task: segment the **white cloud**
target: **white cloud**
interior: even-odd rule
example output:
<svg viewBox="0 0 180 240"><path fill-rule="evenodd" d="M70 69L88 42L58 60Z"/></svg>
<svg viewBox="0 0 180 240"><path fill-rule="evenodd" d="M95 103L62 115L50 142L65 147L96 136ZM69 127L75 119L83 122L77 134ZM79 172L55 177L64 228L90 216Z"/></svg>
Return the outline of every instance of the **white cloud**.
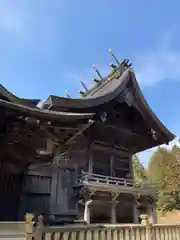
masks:
<svg viewBox="0 0 180 240"><path fill-rule="evenodd" d="M17 0L15 1L9 0L0 1L0 38L7 35L10 39L21 40L20 44L30 45L32 44L34 49L41 49L46 52L49 48L48 54L53 51L54 41L58 40L58 34L62 29L61 24L63 25L59 17L61 15L63 0L53 0L50 5L48 0L40 0L36 1L30 0ZM159 42L159 45L153 49L141 53L135 54L133 64L137 73L137 78L141 86L148 86L153 85L160 81L167 79L172 79L176 80L180 79L180 70L179 66L180 60L180 53L171 48L174 32L172 31L167 31ZM91 85L91 78L96 75L88 69L84 71L80 69L80 73L73 73L69 75L74 79L83 80ZM103 75L108 72L108 67L101 67L100 69Z"/></svg>
<svg viewBox="0 0 180 240"><path fill-rule="evenodd" d="M174 36L172 30L163 35L159 45L155 48L151 50L143 52L143 53L136 55L134 63L135 67L136 76L138 81L142 87L150 87L158 83L168 79L179 81L180 79L180 70L179 66L180 62L180 52L173 49L173 43ZM150 158L157 149L157 147L149 149L138 154L145 165L147 165ZM176 138L167 145L164 144L160 146L170 150L171 150L173 145L179 145L178 137Z"/></svg>
<svg viewBox="0 0 180 240"><path fill-rule="evenodd" d="M135 53L132 61L133 65L136 75L138 81L141 87L147 87L152 86L159 82L169 79L176 80L180 80L180 70L179 66L180 62L180 51L175 50L173 47L173 41L175 37L174 31L167 31L161 38L157 43L155 47L147 50L143 52ZM84 79L89 85L89 79L93 77L91 70L83 70L70 74L71 79ZM106 76L109 71L108 67L101 64L100 70L103 76ZM128 57L131 59L131 56Z"/></svg>
<svg viewBox="0 0 180 240"><path fill-rule="evenodd" d="M157 83L158 82L163 81L169 79L176 80L180 80L180 70L179 66L180 62L180 52L173 49L172 47L173 45L171 41L172 41L172 37L167 34L166 34L164 39L162 39L159 45L155 48L151 50L146 51L140 54L136 55L134 63L137 78L141 86L151 86Z"/></svg>

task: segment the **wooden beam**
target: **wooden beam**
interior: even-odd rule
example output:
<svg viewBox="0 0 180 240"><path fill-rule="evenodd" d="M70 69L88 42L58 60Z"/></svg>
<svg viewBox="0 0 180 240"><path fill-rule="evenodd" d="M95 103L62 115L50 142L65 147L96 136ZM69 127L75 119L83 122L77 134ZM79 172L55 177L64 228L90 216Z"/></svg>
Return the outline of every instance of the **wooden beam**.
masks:
<svg viewBox="0 0 180 240"><path fill-rule="evenodd" d="M88 124L85 125L71 137L66 141L65 140L64 145L67 145L74 141L78 136L82 135L84 131L88 129L94 122L93 120L89 120Z"/></svg>
<svg viewBox="0 0 180 240"><path fill-rule="evenodd" d="M92 144L92 149L102 150L105 151L116 154L121 154L121 156L130 156L131 154L128 149L120 146L115 145L113 146L109 144L108 144L105 142L98 141L94 141Z"/></svg>
<svg viewBox="0 0 180 240"><path fill-rule="evenodd" d="M56 134L52 131L50 130L52 129L48 129L47 127L47 129L43 127L45 129L42 129L46 132L44 133L48 135L47 136L51 138L55 145L58 145L59 139Z"/></svg>
<svg viewBox="0 0 180 240"><path fill-rule="evenodd" d="M64 130L68 131L66 130L78 130L78 126L73 127L65 126L50 125L43 125L43 127L46 127L52 129Z"/></svg>
<svg viewBox="0 0 180 240"><path fill-rule="evenodd" d="M110 115L112 112L112 114L122 117L124 120L124 112L116 111L118 110L111 109L110 111ZM121 107L120 105L119 107Z"/></svg>
<svg viewBox="0 0 180 240"><path fill-rule="evenodd" d="M110 128L121 133L126 135L140 137L140 135L136 133L131 131L131 130L126 128L122 128L117 126L105 123L99 121L95 121L95 123L96 125L101 127L101 126L105 128Z"/></svg>
<svg viewBox="0 0 180 240"><path fill-rule="evenodd" d="M65 129L63 130L71 130L78 129L80 125L81 124L69 123L59 123L58 121L54 122L56 121L49 121L41 120L41 121L38 119L29 117L25 117L27 118L24 118L24 123L30 124L32 126L38 125L43 127L52 128L56 128L61 130Z"/></svg>

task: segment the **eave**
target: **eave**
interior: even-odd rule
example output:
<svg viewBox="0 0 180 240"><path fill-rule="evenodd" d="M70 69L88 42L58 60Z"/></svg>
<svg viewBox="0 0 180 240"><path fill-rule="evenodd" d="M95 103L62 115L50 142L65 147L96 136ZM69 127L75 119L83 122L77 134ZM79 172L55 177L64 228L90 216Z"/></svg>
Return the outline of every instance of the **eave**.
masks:
<svg viewBox="0 0 180 240"><path fill-rule="evenodd" d="M163 124L152 110L145 99L141 91L137 81L135 75L133 71L130 72L131 76L131 80L133 84L135 90L136 100L142 108L143 112L143 116L144 120L148 122L150 126L154 127L154 128L157 132L161 132L164 136L164 142L159 143L162 144L166 144L174 139L176 136ZM154 147L153 145L152 147Z"/></svg>
<svg viewBox="0 0 180 240"><path fill-rule="evenodd" d="M102 112L109 112L114 106L114 102L118 103L119 101L126 102L127 98L126 94L129 93L132 95L132 100L131 105L142 115L143 121L147 123L149 129L152 129L156 131L160 137L157 141L153 141L146 147L153 147L162 144L167 143L175 138L175 135L171 133L157 117L151 109L147 103L142 93L138 84L134 73L131 68L125 68L123 72L122 69L118 69L115 73L108 77L92 91L89 92L86 97L79 99L64 98L56 96L51 95L45 103L49 106L48 109L41 109L34 107L26 106L21 102L11 102L0 100L0 107L11 109L11 110L17 112L21 117L21 115L44 120L50 121L54 120L71 124L74 122L78 122L81 123L81 121L90 119L99 118ZM129 111L131 111L131 106L129 106ZM138 149L144 149L142 147Z"/></svg>
<svg viewBox="0 0 180 240"><path fill-rule="evenodd" d="M37 117L35 118L50 120L55 119L63 121L67 121L72 122L76 120L91 119L94 115L94 113L79 113L63 112L55 111L40 109L28 106L25 106L21 104L12 103L4 100L0 99L0 107L8 109L15 111L20 115L22 114L28 116Z"/></svg>
<svg viewBox="0 0 180 240"><path fill-rule="evenodd" d="M153 128L157 132L163 135L161 141L157 141L157 145L162 144L167 143L174 139L175 135L170 132L158 118L148 105L142 93L138 84L134 73L132 69L128 68L122 73L116 72L115 76L110 78L110 80L103 83L103 87L99 86L97 91L92 92L91 94L84 98L80 99L75 99L63 98L55 96L50 96L48 100L50 104L50 109L63 109L68 112L69 111L75 112L79 111L84 112L96 112L98 115L99 107L105 111L106 111L106 105L116 99L121 98L122 102L126 91L128 90L128 84L133 86L131 90L133 95L133 104L142 115L145 121L149 124L149 128ZM156 146L156 144L152 144L151 148L152 147ZM126 99L123 100L126 101ZM140 110L141 107L141 112Z"/></svg>

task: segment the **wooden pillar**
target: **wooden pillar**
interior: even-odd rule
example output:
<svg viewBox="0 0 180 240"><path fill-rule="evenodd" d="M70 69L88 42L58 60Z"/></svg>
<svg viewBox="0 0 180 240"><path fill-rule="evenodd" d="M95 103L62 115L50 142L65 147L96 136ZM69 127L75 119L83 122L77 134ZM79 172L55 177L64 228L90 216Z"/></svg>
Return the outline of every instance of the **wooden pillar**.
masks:
<svg viewBox="0 0 180 240"><path fill-rule="evenodd" d="M90 224L90 216L91 218L90 214L90 210L89 205L91 204L92 200L89 200L85 202L84 213L84 221L88 224Z"/></svg>
<svg viewBox="0 0 180 240"><path fill-rule="evenodd" d="M158 222L157 217L156 206L157 205L153 204L152 214L153 224L157 224Z"/></svg>
<svg viewBox="0 0 180 240"><path fill-rule="evenodd" d="M92 155L90 155L89 160L88 168L88 172L91 173L93 172L93 162Z"/></svg>
<svg viewBox="0 0 180 240"><path fill-rule="evenodd" d="M113 177L114 177L114 155L111 155L110 160L110 176Z"/></svg>
<svg viewBox="0 0 180 240"><path fill-rule="evenodd" d="M115 200L112 200L111 209L111 224L116 224L116 204L119 203Z"/></svg>
<svg viewBox="0 0 180 240"><path fill-rule="evenodd" d="M57 193L58 177L59 177L58 170L58 166L55 164L53 164L52 167L52 173L51 188L50 204L50 213L52 213L52 214L56 212L57 198Z"/></svg>
<svg viewBox="0 0 180 240"><path fill-rule="evenodd" d="M132 158L132 154L129 158L129 172L132 179L133 181L134 179L133 167Z"/></svg>
<svg viewBox="0 0 180 240"><path fill-rule="evenodd" d="M155 224L157 224L157 217L156 208L156 204L155 203L151 203L153 204L149 205L148 210L148 214L151 219L152 219L152 223Z"/></svg>
<svg viewBox="0 0 180 240"><path fill-rule="evenodd" d="M47 152L52 153L54 145L53 141L51 140L53 139L48 138L47 141L47 150L46 148Z"/></svg>
<svg viewBox="0 0 180 240"><path fill-rule="evenodd" d="M152 212L153 224L157 224L158 222L156 209L156 205L154 202Z"/></svg>
<svg viewBox="0 0 180 240"><path fill-rule="evenodd" d="M93 173L93 160L92 151L93 153L92 141L90 133L89 132L88 136L89 137L88 142L87 158L87 160L86 160L88 164L87 170L86 171L90 172L88 173Z"/></svg>
<svg viewBox="0 0 180 240"><path fill-rule="evenodd" d="M138 224L139 222L139 214L138 207L136 201L134 201L133 208L133 220L135 224Z"/></svg>

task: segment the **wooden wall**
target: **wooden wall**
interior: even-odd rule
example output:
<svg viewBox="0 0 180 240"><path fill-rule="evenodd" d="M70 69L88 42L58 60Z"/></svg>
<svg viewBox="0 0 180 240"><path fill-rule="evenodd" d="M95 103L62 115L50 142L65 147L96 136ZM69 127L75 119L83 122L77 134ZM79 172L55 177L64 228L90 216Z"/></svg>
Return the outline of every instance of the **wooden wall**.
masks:
<svg viewBox="0 0 180 240"><path fill-rule="evenodd" d="M132 168L131 163L132 165L132 160L131 155L125 152L121 151L113 151L114 149L103 147L105 148L99 148L93 147L91 150L92 160L91 158L92 164L92 172L96 174L104 175L109 176L122 178L126 178L128 176L132 175Z"/></svg>
<svg viewBox="0 0 180 240"><path fill-rule="evenodd" d="M18 212L20 196L21 186L21 175L18 173L11 171L11 169L7 169L1 168L0 171L0 187L1 191L0 198L0 220L3 221L10 220L12 221L17 220L18 216Z"/></svg>
<svg viewBox="0 0 180 240"><path fill-rule="evenodd" d="M47 213L49 210L49 200L51 193L51 184L52 178L51 173L51 169L42 165L43 164L38 164L40 165L32 165L27 168L24 172L23 175L22 190L20 203L19 216L20 221L24 218L24 214L27 212L33 212L39 215L40 214Z"/></svg>
<svg viewBox="0 0 180 240"><path fill-rule="evenodd" d="M61 166L53 165L38 164L34 165L28 167L24 173L23 178L23 184L20 205L19 215L19 219L23 219L25 212L32 212L38 215L42 214L48 216L52 215L56 215L59 219L63 215L69 214L76 211L76 207L75 194L73 190L73 187L75 183L75 171L71 169L65 168Z"/></svg>
<svg viewBox="0 0 180 240"><path fill-rule="evenodd" d="M98 149L93 147L81 151L72 152L65 156L60 157L60 158L56 164L37 164L29 166L24 172L21 198L20 202L19 219L23 219L26 212L33 212L37 215L41 214L46 215L55 215L59 220L63 214L63 216L67 215L74 216L78 214L77 200L75 195L74 188L76 181L77 174L81 171L89 172L90 158L92 161L92 172L98 174L115 177L124 178L131 172L131 163L130 154L111 149Z"/></svg>

